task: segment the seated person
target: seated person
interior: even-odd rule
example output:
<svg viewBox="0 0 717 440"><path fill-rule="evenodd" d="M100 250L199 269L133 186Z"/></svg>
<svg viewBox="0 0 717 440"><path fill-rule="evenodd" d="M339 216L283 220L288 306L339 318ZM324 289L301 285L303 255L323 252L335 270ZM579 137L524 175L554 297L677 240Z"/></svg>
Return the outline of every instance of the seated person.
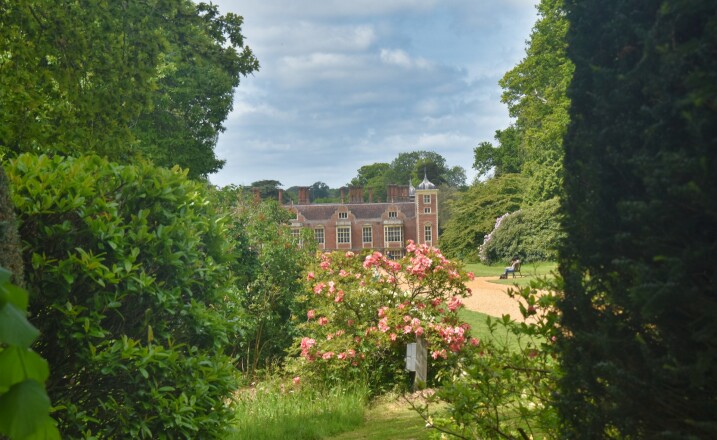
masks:
<svg viewBox="0 0 717 440"><path fill-rule="evenodd" d="M520 265L520 261L517 255L511 259L511 266L505 268L504 276L506 276L506 278L509 273L513 273L515 272L517 267Z"/></svg>

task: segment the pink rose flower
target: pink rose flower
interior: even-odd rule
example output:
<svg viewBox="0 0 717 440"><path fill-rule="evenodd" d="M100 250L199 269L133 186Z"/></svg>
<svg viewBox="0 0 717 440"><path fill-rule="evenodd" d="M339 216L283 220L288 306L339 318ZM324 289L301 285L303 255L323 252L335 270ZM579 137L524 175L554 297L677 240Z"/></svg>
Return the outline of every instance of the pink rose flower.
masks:
<svg viewBox="0 0 717 440"><path fill-rule="evenodd" d="M312 309L307 311L307 317L309 320L314 318L315 316L315 310Z"/></svg>

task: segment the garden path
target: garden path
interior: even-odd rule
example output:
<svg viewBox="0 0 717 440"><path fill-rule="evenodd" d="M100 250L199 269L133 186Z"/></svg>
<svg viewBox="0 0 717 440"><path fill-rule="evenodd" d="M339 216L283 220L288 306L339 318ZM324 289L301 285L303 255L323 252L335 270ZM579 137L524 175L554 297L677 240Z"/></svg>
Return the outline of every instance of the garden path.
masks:
<svg viewBox="0 0 717 440"><path fill-rule="evenodd" d="M522 316L520 312L517 299L511 297L507 294L508 290L516 287L492 283L491 280L498 280L498 276L491 277L476 277L473 281L469 281L465 284L474 292L471 297L461 299L467 309L483 313L496 317L500 317L504 314L510 315L512 319L518 320L522 320Z"/></svg>

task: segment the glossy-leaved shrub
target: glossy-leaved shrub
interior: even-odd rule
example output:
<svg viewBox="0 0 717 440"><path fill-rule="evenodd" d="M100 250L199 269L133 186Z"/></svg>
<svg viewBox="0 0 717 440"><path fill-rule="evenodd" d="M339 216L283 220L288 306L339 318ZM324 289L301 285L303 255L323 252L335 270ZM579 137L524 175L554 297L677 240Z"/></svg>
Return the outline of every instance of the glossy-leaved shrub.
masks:
<svg viewBox="0 0 717 440"><path fill-rule="evenodd" d="M233 244L226 233L226 221L211 204L205 184L189 180L184 171L163 169L142 163L132 166L117 165L95 156L73 158L21 155L6 165L20 225L28 289L37 293L30 302L31 321L41 332L35 349L50 362L51 372L47 386L63 438L220 438L230 416L226 402L236 385L235 367L225 353L233 335L225 304L233 303L236 292L229 263L234 254Z"/></svg>

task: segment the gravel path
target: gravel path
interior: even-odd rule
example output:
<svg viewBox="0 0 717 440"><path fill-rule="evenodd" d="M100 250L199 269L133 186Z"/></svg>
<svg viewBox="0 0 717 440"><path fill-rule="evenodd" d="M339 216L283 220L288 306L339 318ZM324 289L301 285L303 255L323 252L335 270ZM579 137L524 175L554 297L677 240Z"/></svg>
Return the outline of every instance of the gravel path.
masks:
<svg viewBox="0 0 717 440"><path fill-rule="evenodd" d="M472 281L465 283L473 292L472 296L461 299L467 309L487 314L496 317L500 317L504 314L509 314L514 320L522 320L517 300L508 296L507 292L512 286L497 284L489 282L491 280L497 280L498 276L491 277L477 277Z"/></svg>

